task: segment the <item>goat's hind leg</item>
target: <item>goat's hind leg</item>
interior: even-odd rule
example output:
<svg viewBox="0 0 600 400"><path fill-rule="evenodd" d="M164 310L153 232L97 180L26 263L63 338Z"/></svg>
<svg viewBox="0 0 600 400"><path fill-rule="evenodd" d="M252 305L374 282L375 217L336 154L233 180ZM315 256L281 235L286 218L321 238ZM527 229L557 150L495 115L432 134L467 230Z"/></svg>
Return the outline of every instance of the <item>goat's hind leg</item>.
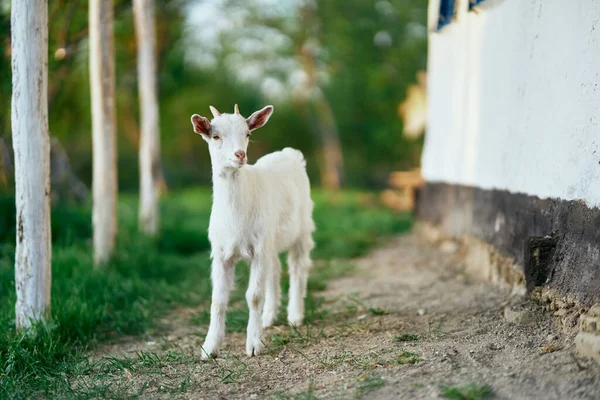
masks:
<svg viewBox="0 0 600 400"><path fill-rule="evenodd" d="M230 291L233 289L234 281L234 266L235 264L233 260L224 260L214 257L211 268L212 292L211 312L209 329L204 343L202 347L202 358L205 359L211 356L217 356L220 347L225 336L225 320L228 304Z"/></svg>
<svg viewBox="0 0 600 400"><path fill-rule="evenodd" d="M308 273L312 263L310 256L310 252L313 246L312 239L309 238L293 246L288 253L288 267L290 279L289 298L287 312L289 325L298 326L302 325L304 318L304 300L306 296L306 292Z"/></svg>

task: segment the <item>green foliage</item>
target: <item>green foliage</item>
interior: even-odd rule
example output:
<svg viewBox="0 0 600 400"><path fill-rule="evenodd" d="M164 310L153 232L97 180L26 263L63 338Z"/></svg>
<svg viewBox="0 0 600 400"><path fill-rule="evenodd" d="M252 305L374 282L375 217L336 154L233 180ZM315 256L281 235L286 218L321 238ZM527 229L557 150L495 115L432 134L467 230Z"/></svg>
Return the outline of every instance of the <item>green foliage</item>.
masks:
<svg viewBox="0 0 600 400"><path fill-rule="evenodd" d="M462 400L484 400L490 398L494 396L493 389L489 385L485 385L473 383L468 385L460 386L449 386L443 385L440 387L443 396L449 399Z"/></svg>
<svg viewBox="0 0 600 400"><path fill-rule="evenodd" d="M427 0L399 0L375 3L369 0L358 0L350 3L342 0L318 1L318 16L321 23L318 37L326 51L326 59L332 78L330 83L325 89L336 116L342 139L345 155L346 172L351 184L371 184L385 181L390 170L406 168L417 165L422 142L405 139L401 134L403 125L398 115L398 106L405 97L407 86L414 82L416 71L426 67L426 49L427 43L426 24ZM389 35L389 42L374 44L378 35Z"/></svg>
<svg viewBox="0 0 600 400"><path fill-rule="evenodd" d="M313 13L303 17L297 9L303 2L265 11L255 3L231 0L219 4L236 9L236 15L247 12L253 13L244 26L236 25L235 38L244 38L247 32L254 32L253 38L266 43L261 28L267 28L284 38L287 46L275 49L279 62L265 62L267 75L285 82L291 78L271 69L274 65L303 64L299 52L308 36L317 40L321 49L315 61L319 70L329 77L320 81L321 88L332 109L343 147L346 182L351 186L385 185L390 171L418 165L422 140L409 140L401 136L402 123L396 108L405 97L407 86L415 81L417 71L426 67L426 0L393 0L388 2L328 0L319 0ZM241 82L228 66L234 58L246 60L248 56L230 42L231 37L223 36L205 45L222 49L213 68L202 68L189 61L191 55L202 58L204 49L196 49L192 40L194 31L203 27L186 26L186 10L190 0L156 0L156 12L162 164L167 183L172 188L210 182L210 165L205 144L191 129L189 118L192 113L208 114L208 104L230 113L237 102L244 116L272 101L277 111L266 127L257 132L249 150L251 162L266 153L288 146L299 148L307 156L309 173L314 183L318 182L322 138L309 107L296 98L271 98L261 93L261 79ZM48 92L50 133L60 140L70 157L75 174L90 185L92 173L90 95L88 63L88 2L81 0L54 0L49 3L49 23ZM136 47L131 2L116 0L114 29L115 39L119 186L121 190L136 191L138 186L138 143L139 119L136 66ZM0 9L0 137L10 139L11 64L9 48L10 42L10 16L8 11ZM377 35L389 35L390 41L379 45L373 44ZM65 50L64 57L57 52L60 48Z"/></svg>
<svg viewBox="0 0 600 400"><path fill-rule="evenodd" d="M0 197L0 281L0 398L63 397L97 397L104 391L107 397L118 397L118 393L107 387L81 388L72 393L71 381L80 375L98 370L99 366L90 364L84 353L97 342L116 339L123 334L140 335L152 326L157 317L180 304L201 306L208 310L211 292L209 246L206 236L211 203L210 190L197 189L171 193L161 204L162 234L154 240L137 234L137 198L125 196L119 202L119 233L115 255L105 268L96 271L93 267L91 245L91 211L89 206L66 208L62 206L52 209L53 243L52 319L28 334L14 331L14 253L15 249L14 212L14 197ZM370 197L359 193L337 194L334 199L325 193L318 192L314 195L316 224L324 230L319 232L318 247L314 254L323 259L341 258L363 253L381 237L408 229L410 222L408 217L395 215L375 203L362 201ZM228 315L228 329L243 331L247 322L247 310L243 297L249 270L241 265L237 269L238 288L232 296L232 308ZM310 290L323 289L327 280L351 270L346 263L330 261L313 270L309 286ZM312 292L306 303L307 323L324 318L321 299ZM139 353L130 368L156 368L162 361L151 354ZM350 225L360 241L351 236L338 235ZM204 311L195 317L204 326L208 320L208 313ZM114 360L112 367L126 367L131 360ZM225 379L232 379L232 372L222 371ZM184 381L172 390L187 386Z"/></svg>

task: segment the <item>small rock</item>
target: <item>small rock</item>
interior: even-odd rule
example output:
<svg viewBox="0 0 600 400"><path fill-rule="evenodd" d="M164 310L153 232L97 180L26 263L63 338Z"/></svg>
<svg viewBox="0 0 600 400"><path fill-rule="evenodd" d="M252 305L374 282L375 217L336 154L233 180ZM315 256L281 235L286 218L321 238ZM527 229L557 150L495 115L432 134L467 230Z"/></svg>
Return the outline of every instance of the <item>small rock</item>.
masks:
<svg viewBox="0 0 600 400"><path fill-rule="evenodd" d="M580 320L581 320L581 325L580 323L581 330L587 332L594 333L599 330L600 326L600 318L587 315L583 315Z"/></svg>
<svg viewBox="0 0 600 400"><path fill-rule="evenodd" d="M514 310L507 306L504 310L504 317L508 322L513 323L524 325L532 324L538 322L540 319L540 315L532 310Z"/></svg>
<svg viewBox="0 0 600 400"><path fill-rule="evenodd" d="M589 309L587 313L589 316L596 317L600 317L600 304L596 304Z"/></svg>
<svg viewBox="0 0 600 400"><path fill-rule="evenodd" d="M594 359L596 362L600 363L600 336L591 333L585 332L580 332L575 338L575 345L578 353L585 357Z"/></svg>
<svg viewBox="0 0 600 400"><path fill-rule="evenodd" d="M417 312L417 313L420 317L421 316L425 315L425 310L421 308L421 310L420 308Z"/></svg>
<svg viewBox="0 0 600 400"><path fill-rule="evenodd" d="M250 397L250 399L255 399L259 396L256 394L251 394Z"/></svg>
<svg viewBox="0 0 600 400"><path fill-rule="evenodd" d="M549 334L546 339L547 342L552 342L559 339L558 335L554 334Z"/></svg>
<svg viewBox="0 0 600 400"><path fill-rule="evenodd" d="M570 312L567 309L563 308L559 308L554 314L555 316L562 317L568 314Z"/></svg>
<svg viewBox="0 0 600 400"><path fill-rule="evenodd" d="M568 308L568 304L565 301L561 300L557 300L555 303L557 308L562 309Z"/></svg>
<svg viewBox="0 0 600 400"><path fill-rule="evenodd" d="M440 246L440 250L445 253L454 253L457 251L458 247L456 243L452 241L448 240L445 240Z"/></svg>
<svg viewBox="0 0 600 400"><path fill-rule="evenodd" d="M156 342L154 341L148 341L146 344L146 346L151 347L156 345Z"/></svg>
<svg viewBox="0 0 600 400"><path fill-rule="evenodd" d="M489 349L492 350L500 350L504 347L496 343L490 343L488 346Z"/></svg>
<svg viewBox="0 0 600 400"><path fill-rule="evenodd" d="M172 342L177 340L178 339L177 336L173 335L170 335L167 337L167 341Z"/></svg>
<svg viewBox="0 0 600 400"><path fill-rule="evenodd" d="M579 314L569 314L565 316L561 319L561 321L562 325L567 328L571 328L576 326L578 322L579 318Z"/></svg>

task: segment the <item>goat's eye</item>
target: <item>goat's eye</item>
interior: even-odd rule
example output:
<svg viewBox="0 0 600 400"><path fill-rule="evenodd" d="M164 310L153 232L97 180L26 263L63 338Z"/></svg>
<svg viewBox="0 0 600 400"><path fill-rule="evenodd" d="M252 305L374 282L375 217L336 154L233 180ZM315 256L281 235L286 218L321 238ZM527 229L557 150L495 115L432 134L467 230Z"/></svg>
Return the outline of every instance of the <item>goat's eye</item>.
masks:
<svg viewBox="0 0 600 400"><path fill-rule="evenodd" d="M250 137L250 133L247 133L246 136L246 138L249 138Z"/></svg>
<svg viewBox="0 0 600 400"><path fill-rule="evenodd" d="M211 137L215 140L219 140L222 138L218 135L213 135L213 137Z"/></svg>

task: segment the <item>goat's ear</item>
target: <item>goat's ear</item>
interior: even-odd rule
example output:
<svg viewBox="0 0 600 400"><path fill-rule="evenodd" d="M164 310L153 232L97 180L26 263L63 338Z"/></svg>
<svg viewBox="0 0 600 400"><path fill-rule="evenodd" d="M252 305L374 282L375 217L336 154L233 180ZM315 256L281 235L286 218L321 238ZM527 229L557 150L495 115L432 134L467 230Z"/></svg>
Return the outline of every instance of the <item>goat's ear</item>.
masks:
<svg viewBox="0 0 600 400"><path fill-rule="evenodd" d="M272 105L268 105L262 109L253 113L251 116L246 119L250 131L257 129L265 125L274 111L274 107Z"/></svg>
<svg viewBox="0 0 600 400"><path fill-rule="evenodd" d="M209 136L210 126L210 122L208 119L197 114L193 114L191 118L191 122L195 133L202 134L206 136Z"/></svg>

